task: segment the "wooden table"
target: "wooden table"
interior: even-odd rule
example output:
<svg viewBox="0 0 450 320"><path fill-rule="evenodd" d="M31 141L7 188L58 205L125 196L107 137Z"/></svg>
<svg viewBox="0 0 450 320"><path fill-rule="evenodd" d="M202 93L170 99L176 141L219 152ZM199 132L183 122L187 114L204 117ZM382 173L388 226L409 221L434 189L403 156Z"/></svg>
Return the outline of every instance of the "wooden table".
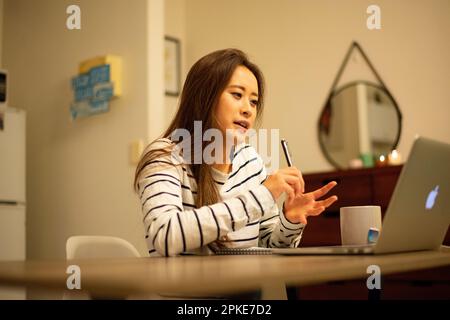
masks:
<svg viewBox="0 0 450 320"><path fill-rule="evenodd" d="M81 272L81 288L94 296L111 298L145 295L152 293L167 292L181 294L226 294L258 289L264 286L276 286L280 284L299 285L309 285L341 280L358 279L365 282L368 276L367 267L371 265L378 265L383 275L426 269L450 265L450 248L443 247L438 251L429 251L373 256L288 256L270 255L226 256L186 256L167 258L134 258L120 259L33 261L17 262L0 262L0 285L17 286L24 286L28 288L42 288L60 291L66 290L66 281L69 276L66 272L68 265L79 265Z"/></svg>

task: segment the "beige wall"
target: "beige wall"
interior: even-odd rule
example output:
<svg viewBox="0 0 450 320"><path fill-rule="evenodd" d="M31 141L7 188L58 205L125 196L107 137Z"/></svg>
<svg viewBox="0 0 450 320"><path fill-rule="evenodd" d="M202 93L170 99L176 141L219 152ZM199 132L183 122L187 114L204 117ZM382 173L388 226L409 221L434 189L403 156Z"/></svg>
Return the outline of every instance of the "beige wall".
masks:
<svg viewBox="0 0 450 320"><path fill-rule="evenodd" d="M288 139L293 153L295 164L305 172L319 171L331 169L319 147L316 130L318 118L328 92L349 45L354 39L360 43L397 101L404 116L403 129L399 149L405 156L409 153L415 132L450 143L450 127L448 123L450 116L450 43L449 39L450 21L450 2L446 0L423 1L419 0L379 0L375 2L381 9L382 30L372 32L366 28L367 8L374 1L362 0L337 1L333 0L310 1L292 0L232 0L226 1L192 0L186 8L187 52L187 69L199 58L210 51L227 47L238 47L247 52L262 69L266 78L268 90L267 101L263 127L280 128L281 136Z"/></svg>
<svg viewBox="0 0 450 320"><path fill-rule="evenodd" d="M185 76L186 56L185 52L188 45L186 35L186 0L165 0L164 4L165 6L165 20L164 27L165 25L164 35L176 38L180 40L181 56L181 86L184 81ZM173 117L177 108L179 99L177 98L179 97L167 96L165 98L165 106L166 110L165 117L165 124L168 125Z"/></svg>
<svg viewBox="0 0 450 320"><path fill-rule="evenodd" d="M3 12L4 0L0 0L0 69L2 66L2 51L3 35Z"/></svg>
<svg viewBox="0 0 450 320"><path fill-rule="evenodd" d="M27 234L28 258L47 258L64 257L65 240L71 235L82 234L94 234L119 236L132 242L143 254L146 250L139 202L132 189L135 167L129 160L129 143L136 139L148 140L161 130L158 119L162 118L163 106L162 64L163 0L139 0L127 1L119 0L75 1L43 0L38 1L8 0L4 4L3 61L11 75L10 92L10 105L27 110ZM120 55L123 59L123 97L110 103L110 112L71 122L68 108L73 98L70 83L71 78L77 74L78 64L85 59L108 53ZM81 6L81 30L67 30L65 26L67 16L66 7L73 2Z"/></svg>
<svg viewBox="0 0 450 320"><path fill-rule="evenodd" d="M265 0L165 0L99 0L95 1L43 0L5 0L4 4L1 52L3 67L10 71L10 104L28 111L27 140L27 241L29 258L51 258L63 256L66 237L76 234L106 234L120 236L132 242L144 254L145 248L139 203L131 187L135 166L129 162L129 143L140 138L146 142L160 134L175 110L177 99L163 96L163 34L174 36L181 39L183 76L192 64L204 54L223 47L238 47L248 52L264 71L268 87L266 111L263 127L280 128L282 136L288 139L293 150L295 163L305 172L331 169L320 151L316 131L316 123L328 91L345 53L352 40L360 42L400 105L404 118L400 150L407 156L415 132L450 142L449 112L450 44L448 39L450 3L446 0L420 1L377 1L382 11L382 31L370 31L365 27L367 6L373 2L362 0L333 1ZM73 122L69 121L69 105L73 96L70 87L70 78L76 74L78 62L106 52L122 55L124 63L123 97L111 103L111 110L107 113ZM82 31L70 31L65 28L65 8L72 3L80 4L82 11Z"/></svg>

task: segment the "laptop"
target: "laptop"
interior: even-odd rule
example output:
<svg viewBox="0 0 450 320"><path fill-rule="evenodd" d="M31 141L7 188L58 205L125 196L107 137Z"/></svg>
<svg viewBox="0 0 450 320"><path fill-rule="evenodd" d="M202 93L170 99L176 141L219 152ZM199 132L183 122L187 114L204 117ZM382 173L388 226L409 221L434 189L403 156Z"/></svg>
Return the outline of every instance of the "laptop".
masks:
<svg viewBox="0 0 450 320"><path fill-rule="evenodd" d="M312 254L384 254L389 253L439 249L443 242L450 223L450 144L445 143L422 137L417 137L414 142L408 160L403 167L384 217L380 234L375 244L348 246L330 246L295 248L273 248L271 253L287 255Z"/></svg>

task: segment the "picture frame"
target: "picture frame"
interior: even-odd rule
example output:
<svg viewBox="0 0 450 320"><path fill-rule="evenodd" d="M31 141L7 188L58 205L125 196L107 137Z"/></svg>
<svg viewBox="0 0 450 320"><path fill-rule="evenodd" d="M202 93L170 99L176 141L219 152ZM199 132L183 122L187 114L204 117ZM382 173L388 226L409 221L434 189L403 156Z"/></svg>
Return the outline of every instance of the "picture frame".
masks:
<svg viewBox="0 0 450 320"><path fill-rule="evenodd" d="M8 100L9 82L8 71L4 69L0 69L0 131L4 131L5 116Z"/></svg>
<svg viewBox="0 0 450 320"><path fill-rule="evenodd" d="M181 80L180 78L181 74L180 47L180 40L176 38L168 36L165 36L165 49L164 53L165 67L165 94L168 96L172 96L177 97L180 93L180 84Z"/></svg>

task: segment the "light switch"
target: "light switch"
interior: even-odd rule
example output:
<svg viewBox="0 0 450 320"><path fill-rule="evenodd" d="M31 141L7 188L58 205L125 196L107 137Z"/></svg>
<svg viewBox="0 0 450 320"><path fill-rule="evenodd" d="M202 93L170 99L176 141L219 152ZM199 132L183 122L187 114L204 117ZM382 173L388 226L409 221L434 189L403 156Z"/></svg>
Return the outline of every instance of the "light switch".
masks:
<svg viewBox="0 0 450 320"><path fill-rule="evenodd" d="M136 165L137 165L140 159L142 153L144 149L144 142L140 139L132 142L131 141L130 154L130 160L131 164Z"/></svg>

